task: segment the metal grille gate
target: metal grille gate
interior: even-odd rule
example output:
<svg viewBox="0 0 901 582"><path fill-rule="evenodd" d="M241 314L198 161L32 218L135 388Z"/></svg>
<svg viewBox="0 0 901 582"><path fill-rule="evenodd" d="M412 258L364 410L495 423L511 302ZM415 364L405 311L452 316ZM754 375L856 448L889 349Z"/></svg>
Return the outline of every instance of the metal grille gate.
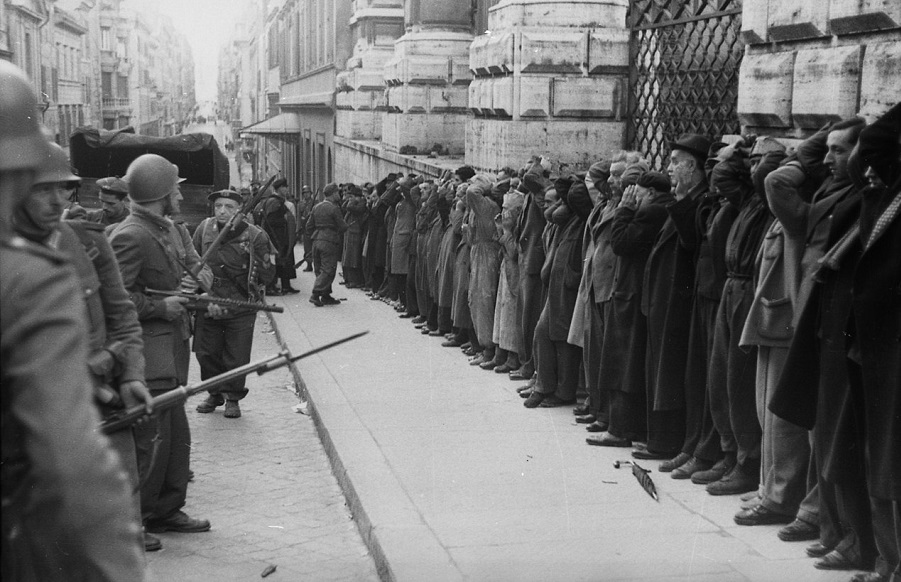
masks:
<svg viewBox="0 0 901 582"><path fill-rule="evenodd" d="M741 0L630 0L629 20L631 31L631 47L630 104L627 143L633 148L648 155L653 165L659 168L665 167L670 141L687 132L700 133L711 138L724 134L741 132L736 111L739 67L744 47L740 39L741 17Z"/></svg>

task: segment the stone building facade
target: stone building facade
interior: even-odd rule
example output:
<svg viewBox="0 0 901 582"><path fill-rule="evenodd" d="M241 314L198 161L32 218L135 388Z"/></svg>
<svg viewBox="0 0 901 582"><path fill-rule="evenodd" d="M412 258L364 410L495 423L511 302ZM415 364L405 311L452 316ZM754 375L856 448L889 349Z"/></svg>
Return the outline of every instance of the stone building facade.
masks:
<svg viewBox="0 0 901 582"><path fill-rule="evenodd" d="M319 188L326 181L374 182L393 170L433 176L465 163L486 171L521 167L532 154L545 155L580 170L601 156L624 147L645 150L658 168L664 165L670 141L688 130L713 136L740 132L775 135L789 142L807 136L824 123L857 114L873 118L901 97L901 3L895 0L354 0L333 5L335 20L321 25L336 26L333 57L323 68L293 76L280 73L278 110L245 122L246 134L270 141L300 140L286 150L296 160L294 169L283 159L280 169L296 182ZM331 6L334 0L298 0L278 2L259 0L268 18L305 6ZM287 44L309 42L289 28ZM310 144L299 124L310 122ZM234 90L247 92L247 87L238 82ZM246 42L266 42L258 35ZM266 69L255 74L267 78Z"/></svg>
<svg viewBox="0 0 901 582"><path fill-rule="evenodd" d="M138 131L154 135L172 135L179 132L194 106L194 85L193 62L188 44L166 18L129 12L122 8L120 0L0 0L0 56L22 68L31 80L42 101L43 122L60 145L67 148L69 136L76 127L86 125L111 129L132 126Z"/></svg>

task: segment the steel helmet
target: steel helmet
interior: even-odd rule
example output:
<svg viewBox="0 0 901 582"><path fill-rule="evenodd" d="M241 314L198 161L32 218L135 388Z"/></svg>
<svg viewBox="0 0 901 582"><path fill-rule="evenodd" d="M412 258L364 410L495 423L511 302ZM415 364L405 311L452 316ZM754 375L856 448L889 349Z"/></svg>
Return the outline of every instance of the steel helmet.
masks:
<svg viewBox="0 0 901 582"><path fill-rule="evenodd" d="M36 96L24 72L10 63L0 59L0 171L27 169L36 169L46 160L48 144L40 129Z"/></svg>
<svg viewBox="0 0 901 582"><path fill-rule="evenodd" d="M80 178L72 173L68 157L62 147L55 143L48 143L49 150L45 158L45 162L40 165L34 180L34 184L73 182L80 183Z"/></svg>
<svg viewBox="0 0 901 582"><path fill-rule="evenodd" d="M154 154L143 154L131 162L123 179L128 185L129 198L135 202L142 203L160 200L170 195L175 189L177 184L184 180L178 176L178 167L161 156Z"/></svg>

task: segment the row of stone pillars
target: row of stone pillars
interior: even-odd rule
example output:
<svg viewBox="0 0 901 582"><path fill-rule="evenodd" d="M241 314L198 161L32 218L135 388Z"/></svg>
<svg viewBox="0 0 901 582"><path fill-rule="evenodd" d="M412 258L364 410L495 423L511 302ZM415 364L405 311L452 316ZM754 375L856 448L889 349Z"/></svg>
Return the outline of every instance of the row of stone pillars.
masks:
<svg viewBox="0 0 901 582"><path fill-rule="evenodd" d="M479 7L466 0L355 0L351 24L357 44L344 72L338 75L336 134L347 139L380 143L380 147L394 153L465 155L468 163L485 170L520 165L533 153L548 154L572 164L583 165L622 146L628 71L628 35L626 16L628 0L481 0L495 5L489 10L488 30L473 36L473 15Z"/></svg>

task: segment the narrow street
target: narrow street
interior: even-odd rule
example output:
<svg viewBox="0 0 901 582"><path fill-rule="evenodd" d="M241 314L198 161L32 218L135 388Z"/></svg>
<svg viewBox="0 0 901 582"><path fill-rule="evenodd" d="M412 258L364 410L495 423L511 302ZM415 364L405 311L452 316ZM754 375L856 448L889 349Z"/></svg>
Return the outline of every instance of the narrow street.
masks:
<svg viewBox="0 0 901 582"><path fill-rule="evenodd" d="M203 396L196 396L187 402L187 413L192 433L191 463L195 476L188 489L187 514L212 521L211 532L196 534L160 534L164 549L148 554L148 580L153 582L238 581L258 579L269 565L277 568L266 580L377 581L376 569L350 515L310 417L295 412L294 377L286 367L263 376L248 376L249 396L241 402L243 415L240 419L225 419L220 409L210 414L198 414L194 409ZM258 316L253 353L254 360L279 352L279 347L267 317ZM199 369L195 359L191 362L191 382L199 381Z"/></svg>

